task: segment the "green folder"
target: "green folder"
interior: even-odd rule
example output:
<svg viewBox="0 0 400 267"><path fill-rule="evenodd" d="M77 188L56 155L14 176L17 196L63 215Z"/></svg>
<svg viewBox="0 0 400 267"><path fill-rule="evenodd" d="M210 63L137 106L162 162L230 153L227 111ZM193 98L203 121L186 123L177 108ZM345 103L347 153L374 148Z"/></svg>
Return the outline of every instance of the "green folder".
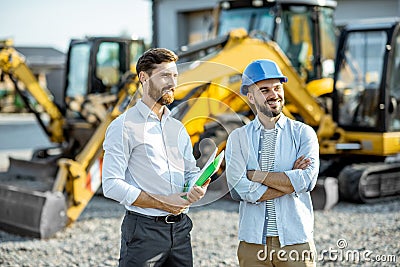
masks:
<svg viewBox="0 0 400 267"><path fill-rule="evenodd" d="M212 161L206 166L202 169L202 172L198 178L195 183L198 186L202 186L213 174L217 172L218 168L219 169L224 157L224 151L221 151L219 155ZM185 192L187 192L189 188L188 184L185 184L184 191Z"/></svg>

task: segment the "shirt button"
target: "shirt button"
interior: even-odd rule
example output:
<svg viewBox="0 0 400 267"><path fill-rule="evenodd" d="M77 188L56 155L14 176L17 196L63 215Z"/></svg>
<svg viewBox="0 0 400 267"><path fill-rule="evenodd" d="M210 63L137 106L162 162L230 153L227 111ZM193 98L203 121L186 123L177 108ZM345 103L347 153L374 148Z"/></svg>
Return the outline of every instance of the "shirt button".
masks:
<svg viewBox="0 0 400 267"><path fill-rule="evenodd" d="M264 219L268 219L268 215L267 217Z"/></svg>
<svg viewBox="0 0 400 267"><path fill-rule="evenodd" d="M261 153L261 151L258 151L258 153Z"/></svg>

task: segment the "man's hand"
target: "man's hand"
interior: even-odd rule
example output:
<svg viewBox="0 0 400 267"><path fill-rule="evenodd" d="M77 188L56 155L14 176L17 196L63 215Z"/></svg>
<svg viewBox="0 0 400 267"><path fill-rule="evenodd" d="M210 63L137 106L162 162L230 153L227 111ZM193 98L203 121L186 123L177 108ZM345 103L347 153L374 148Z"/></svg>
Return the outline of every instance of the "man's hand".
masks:
<svg viewBox="0 0 400 267"><path fill-rule="evenodd" d="M210 177L201 187L196 185L193 186L187 194L187 199L191 204L203 198L211 181Z"/></svg>
<svg viewBox="0 0 400 267"><path fill-rule="evenodd" d="M191 203L187 200L182 197L187 195L187 193L177 193L165 196L166 195L161 195L153 194L141 191L140 195L132 205L139 207L146 208L154 208L163 210L173 214L177 215L181 213L190 206Z"/></svg>
<svg viewBox="0 0 400 267"><path fill-rule="evenodd" d="M260 183L265 185L269 187L267 190L259 200L259 201L263 201L268 199L272 199L283 195L293 193L294 189L289 179L284 172L265 172L261 171L249 170L247 173L247 178L251 181ZM299 169L303 170L310 166L311 160L304 156L300 156L294 163L292 170Z"/></svg>
<svg viewBox="0 0 400 267"><path fill-rule="evenodd" d="M192 187L189 192L185 193L186 192L172 194L167 196L154 194L149 193L142 191L136 200L132 205L144 208L154 208L163 210L175 215L177 215L181 213L189 207L193 203L201 199L205 195L206 191L211 179L208 179L202 187L196 186Z"/></svg>
<svg viewBox="0 0 400 267"><path fill-rule="evenodd" d="M248 170L250 171L247 171L247 179L249 179L251 181L263 184L267 178L269 174L274 174L271 172L265 172L252 170ZM311 160L307 158L304 157L306 156L301 156L294 162L292 170L298 169L305 170L311 164Z"/></svg>
<svg viewBox="0 0 400 267"><path fill-rule="evenodd" d="M163 196L158 200L162 202L162 207L160 208L166 211L175 215L177 215L181 213L185 210L190 206L191 202L183 198L186 194L187 193L176 193L167 196Z"/></svg>
<svg viewBox="0 0 400 267"><path fill-rule="evenodd" d="M268 172L263 173L263 172L253 170L249 170L248 172L247 170L247 178L251 181L261 183L263 183L267 176L268 176ZM302 155L295 161L293 166L292 169L292 170L297 169L301 169L303 170L310 166L311 162L311 160L303 155ZM264 174L267 173L267 175Z"/></svg>
<svg viewBox="0 0 400 267"><path fill-rule="evenodd" d="M248 180L255 182L261 183L265 180L266 176L260 171L250 170L247 171L247 176Z"/></svg>
<svg viewBox="0 0 400 267"><path fill-rule="evenodd" d="M297 169L301 169L303 170L306 169L309 165L310 167L311 161L309 158L305 158L305 156L303 155L299 157L295 162L293 166L292 170Z"/></svg>

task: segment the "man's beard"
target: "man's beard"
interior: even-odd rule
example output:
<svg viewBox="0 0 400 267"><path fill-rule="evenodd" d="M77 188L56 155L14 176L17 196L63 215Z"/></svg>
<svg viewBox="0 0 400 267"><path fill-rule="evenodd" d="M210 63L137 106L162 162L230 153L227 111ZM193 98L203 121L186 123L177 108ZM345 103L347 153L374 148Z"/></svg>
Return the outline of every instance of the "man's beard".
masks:
<svg viewBox="0 0 400 267"><path fill-rule="evenodd" d="M167 105L171 104L174 100L174 96L172 92L172 94L166 93L165 92L169 90L173 90L168 86L164 87L160 90L156 87L152 81L150 79L149 84L149 96L160 105Z"/></svg>
<svg viewBox="0 0 400 267"><path fill-rule="evenodd" d="M267 102L268 102L267 100L263 102L265 103L260 104L260 103L256 101L255 104L257 108L258 112L259 112L270 118L280 116L278 115L282 112L284 101L284 100L281 101L281 105L279 106L278 110L273 109L275 110L270 109L270 108Z"/></svg>

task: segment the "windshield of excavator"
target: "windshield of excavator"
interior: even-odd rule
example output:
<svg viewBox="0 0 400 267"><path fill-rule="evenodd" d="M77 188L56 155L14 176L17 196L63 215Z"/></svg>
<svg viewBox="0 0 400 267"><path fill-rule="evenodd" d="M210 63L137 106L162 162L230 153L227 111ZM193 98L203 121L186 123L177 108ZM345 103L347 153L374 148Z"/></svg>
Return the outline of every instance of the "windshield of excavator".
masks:
<svg viewBox="0 0 400 267"><path fill-rule="evenodd" d="M227 35L231 30L239 28L243 28L249 33L256 31L262 33L267 37L272 38L274 25L274 20L275 16L273 11L271 7L266 7L260 8L251 7L247 8L221 10L219 18L218 36Z"/></svg>
<svg viewBox="0 0 400 267"><path fill-rule="evenodd" d="M379 89L381 83L384 64L384 57L387 41L387 35L385 31L362 31L360 32L350 32L348 36L342 53L343 57L341 61L337 76L337 80L335 85L338 97L339 125L344 126L377 128L379 121L379 105L380 93Z"/></svg>
<svg viewBox="0 0 400 267"><path fill-rule="evenodd" d="M395 40L393 50L393 54L394 56L391 63L391 71L389 87L389 94L392 110L389 109L390 114L389 127L389 131L400 131L400 32L397 32L397 35L394 40Z"/></svg>
<svg viewBox="0 0 400 267"><path fill-rule="evenodd" d="M222 9L219 18L218 36L222 36L237 28L244 28L251 35L273 40L277 42L280 47L289 59L293 66L304 80L308 81L322 77L332 77L334 70L334 64L336 44L336 38L334 22L334 9L327 7L319 7L317 14L314 6L302 5L282 5L281 12L278 12L276 6L252 7L234 9ZM315 65L315 58L321 59L322 73L318 74ZM315 32L317 20L319 32ZM318 19L314 19L317 15Z"/></svg>
<svg viewBox="0 0 400 267"><path fill-rule="evenodd" d="M332 77L334 70L334 63L336 43L335 27L333 21L333 9L326 7L319 7L318 20L314 19L316 13L313 6L289 5L287 6L282 6L282 11L280 23L277 30L276 41L290 60L293 66L304 80L308 81L322 77ZM322 73L318 75L315 63L316 58L321 58L322 68ZM315 32L317 23L318 21L318 26L319 32Z"/></svg>
<svg viewBox="0 0 400 267"><path fill-rule="evenodd" d="M83 96L87 94L88 78L88 72L90 56L90 50L91 46L87 43L80 43L82 44L77 44L72 47L70 53L69 67L68 76L68 86L66 90L66 96L69 97Z"/></svg>
<svg viewBox="0 0 400 267"><path fill-rule="evenodd" d="M314 66L312 63L313 47L312 36L315 36L314 29L312 26L312 22L311 17L312 11L305 6L288 6L283 9L281 17L281 22L278 29L276 40L280 47L287 56L298 73L305 79L308 79L307 74L313 76Z"/></svg>
<svg viewBox="0 0 400 267"><path fill-rule="evenodd" d="M334 74L334 63L336 55L336 47L337 33L335 24L334 19L334 9L330 8L320 8L319 16L320 44L320 58L322 66L322 72L321 74L323 78L333 78Z"/></svg>
<svg viewBox="0 0 400 267"><path fill-rule="evenodd" d="M120 57L121 51L120 44L115 42L102 42L99 47L96 57L96 69L95 78L100 85L95 88L97 84L93 84L93 88L92 92L99 93L103 93L114 85L116 85L119 80L121 75Z"/></svg>

